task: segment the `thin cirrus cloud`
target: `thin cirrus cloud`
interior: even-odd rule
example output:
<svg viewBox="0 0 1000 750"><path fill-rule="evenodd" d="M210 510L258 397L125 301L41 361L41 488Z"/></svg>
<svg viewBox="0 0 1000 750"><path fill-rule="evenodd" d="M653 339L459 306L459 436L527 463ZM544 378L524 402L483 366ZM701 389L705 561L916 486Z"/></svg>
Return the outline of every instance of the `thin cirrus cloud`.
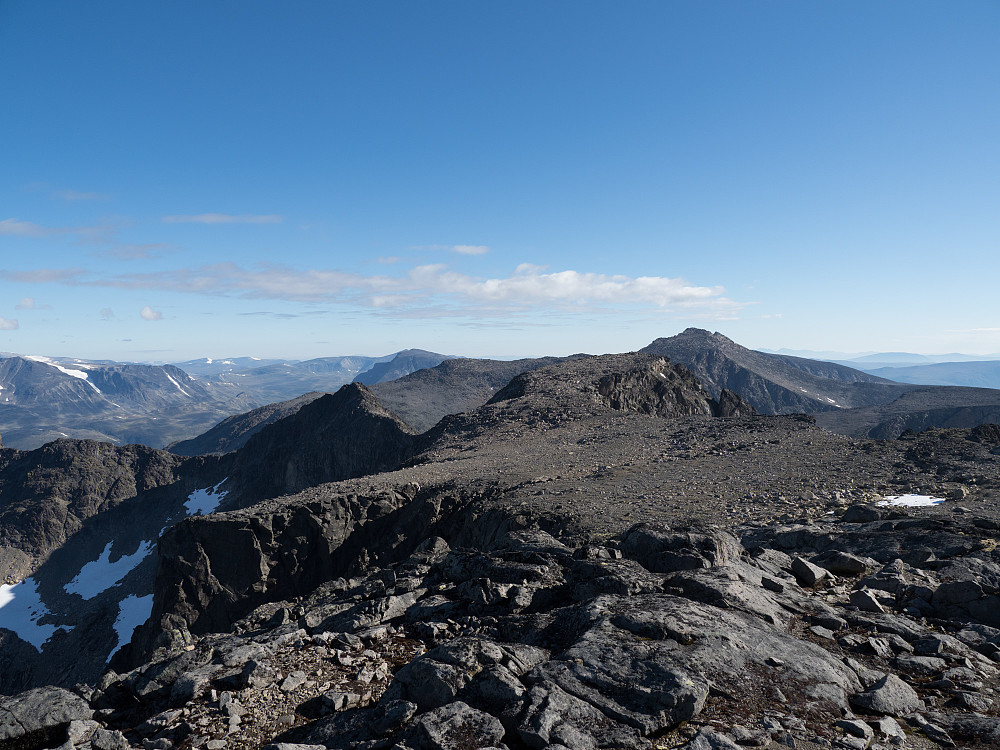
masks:
<svg viewBox="0 0 1000 750"><path fill-rule="evenodd" d="M52 193L52 197L72 202L85 201L98 201L107 200L109 196L94 192L84 192L73 190L57 190Z"/></svg>
<svg viewBox="0 0 1000 750"><path fill-rule="evenodd" d="M284 216L271 214L265 215L234 215L218 213L207 213L195 215L168 215L163 217L162 221L169 224L180 223L215 224L274 224L283 222Z"/></svg>
<svg viewBox="0 0 1000 750"><path fill-rule="evenodd" d="M80 269L44 269L16 272L0 270L0 279L36 283L49 282L72 286L194 293L216 296L346 304L414 317L424 310L436 317L446 311L452 315L488 316L541 309L591 310L647 309L696 311L714 317L734 317L746 304L725 297L722 286L695 286L681 279L658 276L631 277L569 270L549 272L542 266L520 264L511 275L500 278L481 278L454 271L444 264L420 265L401 275L365 275L333 269L300 270L281 266L246 268L233 262L152 273L138 273L96 276Z"/></svg>
<svg viewBox="0 0 1000 750"><path fill-rule="evenodd" d="M15 305L15 309L20 310L42 310L51 309L51 306L46 304L39 304L35 297L25 297L20 299L18 303Z"/></svg>
<svg viewBox="0 0 1000 750"><path fill-rule="evenodd" d="M51 227L47 227L28 221L23 221L16 218L0 219L0 236L31 238L40 238L61 235L70 235L75 234L81 242L107 242L114 232L114 228L110 226Z"/></svg>
<svg viewBox="0 0 1000 750"><path fill-rule="evenodd" d="M141 244L120 244L100 251L99 255L113 258L121 260L130 260L153 259L161 256L166 252L171 249L171 246L165 243L143 243Z"/></svg>
<svg viewBox="0 0 1000 750"><path fill-rule="evenodd" d="M32 222L26 221L21 221L15 218L8 218L10 219L0 220L0 236L31 237L42 237L61 232L62 230L46 228Z"/></svg>

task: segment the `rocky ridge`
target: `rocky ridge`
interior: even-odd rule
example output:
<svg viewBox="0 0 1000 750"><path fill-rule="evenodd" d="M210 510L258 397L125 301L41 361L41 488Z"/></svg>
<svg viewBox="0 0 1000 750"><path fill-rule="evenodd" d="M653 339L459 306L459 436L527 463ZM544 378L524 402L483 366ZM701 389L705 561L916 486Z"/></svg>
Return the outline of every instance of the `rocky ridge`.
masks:
<svg viewBox="0 0 1000 750"><path fill-rule="evenodd" d="M0 723L19 746L222 748L282 743L371 748L809 747L992 746L998 741L996 652L1000 649L996 589L1000 429L936 430L890 442L859 441L825 432L803 416L754 416L737 397L713 399L688 372L652 355L616 355L562 363L521 376L472 413L450 417L422 436L405 429L355 385L343 402L364 406L362 425L374 419L403 457L393 470L305 488L252 506L180 521L159 540L153 615L95 685L45 693L48 704L68 707L45 727L24 727L22 708L37 692L0 700ZM283 468L293 441L306 442L319 420L262 429L267 466ZM929 491L953 498L938 508L878 507L882 495Z"/></svg>

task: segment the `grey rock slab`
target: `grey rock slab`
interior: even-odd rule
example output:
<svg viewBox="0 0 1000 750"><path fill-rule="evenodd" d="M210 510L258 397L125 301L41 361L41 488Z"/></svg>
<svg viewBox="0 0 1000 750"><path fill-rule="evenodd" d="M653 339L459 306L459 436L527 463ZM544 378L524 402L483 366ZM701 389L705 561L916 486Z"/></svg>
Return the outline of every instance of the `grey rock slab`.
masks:
<svg viewBox="0 0 1000 750"><path fill-rule="evenodd" d="M398 700L380 704L375 710L375 716L372 726L376 734L381 735L389 734L405 724L418 712L418 706L414 703L407 701Z"/></svg>
<svg viewBox="0 0 1000 750"><path fill-rule="evenodd" d="M850 696L850 704L860 711L893 716L901 716L922 710L925 706L913 688L891 672L874 684L866 691Z"/></svg>
<svg viewBox="0 0 1000 750"><path fill-rule="evenodd" d="M94 750L129 750L130 744L124 735L119 730L111 730L100 728L96 730L91 738L91 745Z"/></svg>
<svg viewBox="0 0 1000 750"><path fill-rule="evenodd" d="M792 561L792 571L800 585L807 587L813 587L818 583L829 575L828 571L808 561L801 557L795 557Z"/></svg>
<svg viewBox="0 0 1000 750"><path fill-rule="evenodd" d="M56 727L77 720L90 720L93 716L93 712L85 701L75 694L57 687L44 687L34 689L9 697L0 697L0 740L13 739L20 737L29 732Z"/></svg>
<svg viewBox="0 0 1000 750"><path fill-rule="evenodd" d="M833 550L825 553L814 559L814 562L834 574L845 576L857 576L865 573L870 569L877 567L878 563L870 558L860 557L843 551Z"/></svg>
<svg viewBox="0 0 1000 750"><path fill-rule="evenodd" d="M171 701L176 705L183 705L198 697L209 685L214 676L220 672L221 668L217 665L210 664L181 674L173 683L170 692Z"/></svg>
<svg viewBox="0 0 1000 750"><path fill-rule="evenodd" d="M939 673L947 667L947 663L944 659L937 657L927 656L901 655L895 658L895 665L903 671L926 677L930 677Z"/></svg>
<svg viewBox="0 0 1000 750"><path fill-rule="evenodd" d="M876 737L883 738L899 738L901 739L905 737L905 732L898 722L892 717L885 716L875 719L871 719L868 723L872 728Z"/></svg>
<svg viewBox="0 0 1000 750"><path fill-rule="evenodd" d="M278 688L283 692L288 693L292 692L300 687L305 683L307 678L305 672L297 670L288 674Z"/></svg>
<svg viewBox="0 0 1000 750"><path fill-rule="evenodd" d="M841 719L836 722L835 726L852 735L869 741L874 737L874 732L871 726L862 720L856 719Z"/></svg>
<svg viewBox="0 0 1000 750"><path fill-rule="evenodd" d="M486 638L462 637L437 647L415 659L397 672L387 694L387 700L407 699L417 704L420 709L425 711L451 702L481 673L493 666L502 666L516 676L522 675L549 656L547 650L523 644L501 643Z"/></svg>
<svg viewBox="0 0 1000 750"><path fill-rule="evenodd" d="M675 530L663 524L643 523L632 527L622 537L619 548L624 556L636 561L655 574L727 565L731 562L739 559L744 551L742 546L736 538L724 531Z"/></svg>
<svg viewBox="0 0 1000 750"><path fill-rule="evenodd" d="M415 746L421 750L465 750L499 745L505 733L503 725L495 717L476 709L461 701L456 701L421 715L415 722L413 728L409 734Z"/></svg>
<svg viewBox="0 0 1000 750"><path fill-rule="evenodd" d="M715 731L708 727L703 727L691 740L680 748L680 750L741 750L739 745L728 737Z"/></svg>
<svg viewBox="0 0 1000 750"><path fill-rule="evenodd" d="M849 599L850 603L862 611L868 612L883 613L885 609L876 597L868 589L860 589L851 592Z"/></svg>
<svg viewBox="0 0 1000 750"><path fill-rule="evenodd" d="M989 712L994 703L993 699L979 692L975 692L957 691L953 696L947 705L962 708L979 713L985 713Z"/></svg>
<svg viewBox="0 0 1000 750"><path fill-rule="evenodd" d="M90 740L96 730L102 727L97 721L82 719L78 719L70 722L67 728L67 741L72 745L80 745Z"/></svg>
<svg viewBox="0 0 1000 750"><path fill-rule="evenodd" d="M634 729L609 721L605 715L589 703L565 692L555 685L540 686L536 685L530 690L527 709L518 726L518 733L522 741L530 747L540 749L557 743L579 750L595 750L599 747L618 747L628 749L645 747L646 744Z"/></svg>

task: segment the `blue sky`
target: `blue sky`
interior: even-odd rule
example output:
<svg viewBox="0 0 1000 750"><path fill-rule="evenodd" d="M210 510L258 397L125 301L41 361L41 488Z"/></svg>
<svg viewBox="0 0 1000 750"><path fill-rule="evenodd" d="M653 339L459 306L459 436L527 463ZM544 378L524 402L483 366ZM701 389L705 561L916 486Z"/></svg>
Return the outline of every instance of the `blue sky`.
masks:
<svg viewBox="0 0 1000 750"><path fill-rule="evenodd" d="M692 325L718 331L758 348L1000 352L1000 51L1000 5L994 2L351 2L136 2L0 0L0 351L157 362L234 355L298 358L344 354L382 354L410 346L463 355L529 355L631 350Z"/></svg>

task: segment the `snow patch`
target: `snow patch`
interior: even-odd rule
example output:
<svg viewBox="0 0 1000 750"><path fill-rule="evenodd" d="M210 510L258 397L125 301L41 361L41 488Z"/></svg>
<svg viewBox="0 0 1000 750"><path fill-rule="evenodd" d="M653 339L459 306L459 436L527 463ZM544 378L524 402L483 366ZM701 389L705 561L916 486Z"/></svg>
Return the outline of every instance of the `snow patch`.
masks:
<svg viewBox="0 0 1000 750"><path fill-rule="evenodd" d="M213 488L201 489L196 490L190 494L188 499L185 503L185 507L189 515L198 515L213 513L226 496L229 492L219 492L219 488L227 480L224 480Z"/></svg>
<svg viewBox="0 0 1000 750"><path fill-rule="evenodd" d="M149 555L153 547L153 542L143 541L133 555L124 555L114 562L110 562L110 555L113 542L109 542L99 558L84 565L75 578L64 586L67 593L78 594L84 599L89 599L119 583Z"/></svg>
<svg viewBox="0 0 1000 750"><path fill-rule="evenodd" d="M119 603L119 613L113 626L118 636L118 645L108 654L108 661L123 646L130 641L134 630L148 619L152 610L153 594L140 597L135 595L128 596Z"/></svg>
<svg viewBox="0 0 1000 750"><path fill-rule="evenodd" d="M32 578L28 578L21 582L10 585L0 585L0 627L15 632L20 639L30 643L41 654L42 647L57 630L67 631L73 629L66 626L58 626L47 624L39 624L39 620L51 614L39 595L37 582Z"/></svg>
<svg viewBox="0 0 1000 750"><path fill-rule="evenodd" d="M170 374L165 372L167 378L186 396L191 397L189 393L186 391L184 389Z"/></svg>
<svg viewBox="0 0 1000 750"><path fill-rule="evenodd" d="M924 507L938 505L945 502L945 498L940 498L926 495L912 494L897 496L887 496L876 505L883 506Z"/></svg>
<svg viewBox="0 0 1000 750"><path fill-rule="evenodd" d="M50 358L32 355L24 357L26 359L47 364L57 369L61 372L72 377L84 380L89 385L98 393L102 392L88 379L88 373L83 370L68 368L54 362Z"/></svg>

